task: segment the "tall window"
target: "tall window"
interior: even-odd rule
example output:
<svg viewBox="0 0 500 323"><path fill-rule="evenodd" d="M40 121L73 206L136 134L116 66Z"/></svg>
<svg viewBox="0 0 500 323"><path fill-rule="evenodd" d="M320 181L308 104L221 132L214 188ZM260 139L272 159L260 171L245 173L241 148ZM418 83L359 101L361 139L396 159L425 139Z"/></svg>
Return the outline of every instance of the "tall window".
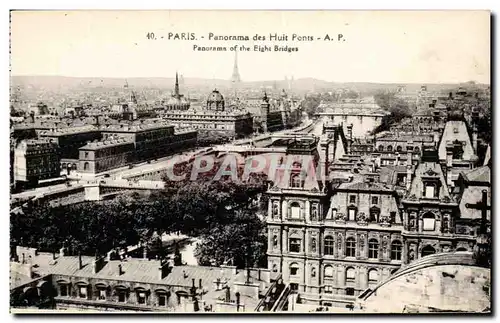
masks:
<svg viewBox="0 0 500 323"><path fill-rule="evenodd" d="M118 297L118 302L126 302L126 291L124 290L119 290L117 291Z"/></svg>
<svg viewBox="0 0 500 323"><path fill-rule="evenodd" d="M355 292L354 288L346 288L345 293L347 294L345 295L354 296Z"/></svg>
<svg viewBox="0 0 500 323"><path fill-rule="evenodd" d="M391 247L391 259L394 260L401 260L402 250L402 243L398 240L396 240L392 242Z"/></svg>
<svg viewBox="0 0 500 323"><path fill-rule="evenodd" d="M393 148L390 144L388 147L387 145L387 151L390 152L394 149Z"/></svg>
<svg viewBox="0 0 500 323"><path fill-rule="evenodd" d="M277 247L278 245L278 239L277 235L274 235L273 238L273 247Z"/></svg>
<svg viewBox="0 0 500 323"><path fill-rule="evenodd" d="M370 222L378 222L379 217L380 213L380 209L377 207L372 207L370 210L370 216L369 218Z"/></svg>
<svg viewBox="0 0 500 323"><path fill-rule="evenodd" d="M294 174L296 175L292 175L291 182L291 187L300 188L301 186L301 179L299 175L300 174Z"/></svg>
<svg viewBox="0 0 500 323"><path fill-rule="evenodd" d="M291 211L290 217L293 219L300 219L301 215L301 211L300 204L297 202L293 202L290 209Z"/></svg>
<svg viewBox="0 0 500 323"><path fill-rule="evenodd" d="M384 147L381 145L379 145L378 150L382 152L383 150L384 152Z"/></svg>
<svg viewBox="0 0 500 323"><path fill-rule="evenodd" d="M316 252L317 249L317 245L316 238L312 238L311 241L311 252Z"/></svg>
<svg viewBox="0 0 500 323"><path fill-rule="evenodd" d="M435 198L436 196L436 185L433 183L425 183L425 197L428 198Z"/></svg>
<svg viewBox="0 0 500 323"><path fill-rule="evenodd" d="M368 282L370 283L374 283L378 282L378 271L375 269L370 269L368 272Z"/></svg>
<svg viewBox="0 0 500 323"><path fill-rule="evenodd" d="M378 201L378 197L377 196L373 196L372 199L372 204L377 205L379 200Z"/></svg>
<svg viewBox="0 0 500 323"><path fill-rule="evenodd" d="M89 164L90 163L86 162L84 164L84 170L89 170Z"/></svg>
<svg viewBox="0 0 500 323"><path fill-rule="evenodd" d="M435 216L432 212L428 212L424 214L422 218L423 220L423 230L426 231L434 231L435 229Z"/></svg>
<svg viewBox="0 0 500 323"><path fill-rule="evenodd" d="M324 271L324 277L332 278L333 276L333 267L328 265L329 266L325 266Z"/></svg>
<svg viewBox="0 0 500 323"><path fill-rule="evenodd" d="M346 269L346 282L354 282L355 280L355 269L351 267L350 267Z"/></svg>
<svg viewBox="0 0 500 323"><path fill-rule="evenodd" d="M158 295L158 305L161 306L165 306L167 302L166 301L166 294L162 293L161 293L159 294Z"/></svg>
<svg viewBox="0 0 500 323"><path fill-rule="evenodd" d="M346 257L355 257L355 253L356 249L355 240L353 237L350 237L346 239Z"/></svg>
<svg viewBox="0 0 500 323"><path fill-rule="evenodd" d="M378 251L379 245L377 240L375 239L370 239L368 244L369 250L369 256L367 257L374 259L378 258Z"/></svg>
<svg viewBox="0 0 500 323"><path fill-rule="evenodd" d="M392 211L394 212L390 212L390 219L391 223L396 223L396 212Z"/></svg>
<svg viewBox="0 0 500 323"><path fill-rule="evenodd" d="M87 298L87 286L80 286L79 289L79 294L78 292L79 298Z"/></svg>
<svg viewBox="0 0 500 323"><path fill-rule="evenodd" d="M137 300L139 304L146 304L146 293L142 291L138 292L137 293Z"/></svg>
<svg viewBox="0 0 500 323"><path fill-rule="evenodd" d="M68 288L67 284L61 284L59 285L60 289L60 296L68 296Z"/></svg>
<svg viewBox="0 0 500 323"><path fill-rule="evenodd" d="M99 292L99 300L106 300L106 290L104 289L100 289Z"/></svg>
<svg viewBox="0 0 500 323"><path fill-rule="evenodd" d="M348 208L348 221L355 221L356 219L356 217L357 209L355 208L350 207L352 208Z"/></svg>
<svg viewBox="0 0 500 323"><path fill-rule="evenodd" d="M349 203L354 204L356 203L356 196L354 195L350 195L349 198Z"/></svg>
<svg viewBox="0 0 500 323"><path fill-rule="evenodd" d="M289 248L290 252L297 252L297 253L301 251L301 239L297 238L290 238L289 243Z"/></svg>
<svg viewBox="0 0 500 323"><path fill-rule="evenodd" d="M397 146L396 150L397 152L401 152L402 151L402 147L401 146Z"/></svg>
<svg viewBox="0 0 500 323"><path fill-rule="evenodd" d="M334 246L335 248L334 242L334 238L331 236L326 236L324 240L324 254L327 255L333 255L334 253Z"/></svg>
<svg viewBox="0 0 500 323"><path fill-rule="evenodd" d="M298 275L299 267L300 266L296 263L292 263L290 266L290 274L291 276L295 276Z"/></svg>

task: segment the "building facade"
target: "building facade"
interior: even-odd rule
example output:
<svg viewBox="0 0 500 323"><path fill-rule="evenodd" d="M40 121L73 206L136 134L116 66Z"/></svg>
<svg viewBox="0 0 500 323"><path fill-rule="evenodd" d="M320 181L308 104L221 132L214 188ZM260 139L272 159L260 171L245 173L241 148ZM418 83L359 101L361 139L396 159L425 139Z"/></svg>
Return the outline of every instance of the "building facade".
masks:
<svg viewBox="0 0 500 323"><path fill-rule="evenodd" d="M33 186L39 183L37 181L58 177L60 176L60 160L57 143L54 142L49 139L28 139L20 142L14 150L14 181L18 182L22 185Z"/></svg>

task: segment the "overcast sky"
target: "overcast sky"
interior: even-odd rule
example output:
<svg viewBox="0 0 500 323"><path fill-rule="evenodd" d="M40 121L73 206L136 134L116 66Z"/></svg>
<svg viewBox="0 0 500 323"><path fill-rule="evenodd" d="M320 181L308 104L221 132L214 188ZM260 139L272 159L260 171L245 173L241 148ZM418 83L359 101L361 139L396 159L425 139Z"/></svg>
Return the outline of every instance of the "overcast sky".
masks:
<svg viewBox="0 0 500 323"><path fill-rule="evenodd" d="M322 37L326 34L336 37L340 33L344 35L345 41L283 42L278 44L299 48L299 52L239 52L238 57L240 74L243 81L273 80L293 76L297 78L310 77L328 81L347 82L427 83L472 81L490 83L490 14L486 11L392 11L380 12L332 11L310 12L274 11L262 12L228 11L223 12L207 11L67 11L15 11L11 18L11 70L13 75L57 75L87 77L171 77L178 71L186 77L229 79L232 75L234 52L193 52L193 46L226 46L244 44L253 48L255 42L216 42L207 40L209 32L219 35L239 35L253 37L256 33L268 37L270 33ZM195 33L198 40L184 41L166 40L168 33ZM147 32L154 32L157 40L147 40ZM279 43L261 42L270 45Z"/></svg>

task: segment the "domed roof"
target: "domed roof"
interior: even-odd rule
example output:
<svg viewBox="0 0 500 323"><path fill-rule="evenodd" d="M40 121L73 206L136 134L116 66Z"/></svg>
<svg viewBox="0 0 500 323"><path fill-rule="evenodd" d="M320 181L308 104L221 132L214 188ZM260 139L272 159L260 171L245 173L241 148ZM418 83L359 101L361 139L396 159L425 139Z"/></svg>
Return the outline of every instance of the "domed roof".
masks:
<svg viewBox="0 0 500 323"><path fill-rule="evenodd" d="M209 96L207 100L207 102L224 102L224 99L222 95L217 89L214 89L210 95Z"/></svg>

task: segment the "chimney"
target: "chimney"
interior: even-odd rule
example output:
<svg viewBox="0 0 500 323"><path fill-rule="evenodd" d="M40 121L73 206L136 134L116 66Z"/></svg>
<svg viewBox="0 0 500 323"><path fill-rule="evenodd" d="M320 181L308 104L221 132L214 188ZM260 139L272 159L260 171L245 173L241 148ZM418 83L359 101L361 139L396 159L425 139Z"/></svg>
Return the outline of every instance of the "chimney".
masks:
<svg viewBox="0 0 500 323"><path fill-rule="evenodd" d="M478 143L478 131L477 126L474 122L472 136L472 144L474 153L477 155Z"/></svg>
<svg viewBox="0 0 500 323"><path fill-rule="evenodd" d="M412 165L410 161L410 164L407 165L406 185L406 190L409 191L411 187L412 175Z"/></svg>
<svg viewBox="0 0 500 323"><path fill-rule="evenodd" d="M118 276L121 276L123 273L122 268L122 264L118 264Z"/></svg>
<svg viewBox="0 0 500 323"><path fill-rule="evenodd" d="M452 183L451 174L452 165L453 155L453 145L451 144L447 144L446 147L446 172L445 176L446 178L446 182L450 188Z"/></svg>
<svg viewBox="0 0 500 323"><path fill-rule="evenodd" d="M192 278L192 287L193 289L196 288L195 282L195 278Z"/></svg>
<svg viewBox="0 0 500 323"><path fill-rule="evenodd" d="M22 253L22 259L21 264L25 264L26 260L25 259L25 253Z"/></svg>
<svg viewBox="0 0 500 323"><path fill-rule="evenodd" d="M454 93L450 92L449 93L448 99L452 100L453 98L453 94Z"/></svg>
<svg viewBox="0 0 500 323"><path fill-rule="evenodd" d="M199 282L199 289L202 289L202 280L200 277Z"/></svg>
<svg viewBox="0 0 500 323"><path fill-rule="evenodd" d="M53 250L52 255L52 259L55 260L56 260L56 254Z"/></svg>
<svg viewBox="0 0 500 323"><path fill-rule="evenodd" d="M240 298L240 293L238 292L236 292L235 297L236 295L236 300L237 310L239 313Z"/></svg>
<svg viewBox="0 0 500 323"><path fill-rule="evenodd" d="M400 155L399 153L396 153L395 158L395 166L399 165Z"/></svg>
<svg viewBox="0 0 500 323"><path fill-rule="evenodd" d="M83 267L82 257L80 252L78 253L79 269L82 269Z"/></svg>
<svg viewBox="0 0 500 323"><path fill-rule="evenodd" d="M229 303L231 300L230 294L231 290L230 292L230 287L228 287L230 286L226 287L225 300L226 303Z"/></svg>
<svg viewBox="0 0 500 323"><path fill-rule="evenodd" d="M146 247L144 245L143 250L143 259L148 259L148 251Z"/></svg>

